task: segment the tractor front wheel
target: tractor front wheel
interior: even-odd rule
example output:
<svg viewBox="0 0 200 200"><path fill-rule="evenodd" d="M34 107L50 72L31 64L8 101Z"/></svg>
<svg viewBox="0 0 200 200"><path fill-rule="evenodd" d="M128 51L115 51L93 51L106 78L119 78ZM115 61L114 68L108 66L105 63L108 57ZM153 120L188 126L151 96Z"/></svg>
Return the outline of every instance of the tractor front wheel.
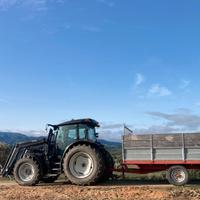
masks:
<svg viewBox="0 0 200 200"><path fill-rule="evenodd" d="M15 165L13 174L16 181L19 185L28 186L37 185L35 184L39 183L40 175L40 170L39 165L36 160L35 160L32 158L23 158L19 160L18 160Z"/></svg>

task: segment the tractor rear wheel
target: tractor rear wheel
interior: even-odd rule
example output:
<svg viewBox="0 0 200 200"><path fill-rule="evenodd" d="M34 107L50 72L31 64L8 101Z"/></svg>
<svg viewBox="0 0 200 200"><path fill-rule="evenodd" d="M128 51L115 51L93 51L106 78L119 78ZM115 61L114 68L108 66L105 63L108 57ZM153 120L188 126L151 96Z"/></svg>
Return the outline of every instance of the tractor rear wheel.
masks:
<svg viewBox="0 0 200 200"><path fill-rule="evenodd" d="M64 173L71 183L78 185L90 185L95 184L99 180L102 175L104 171L105 165L104 160L101 153L98 149L91 146L88 146L84 144L85 145L79 145L74 147L67 152L64 159L63 165Z"/></svg>
<svg viewBox="0 0 200 200"><path fill-rule="evenodd" d="M14 168L14 173L13 171L14 177L15 179L18 184L24 186L32 186L37 184L38 182L39 184L40 174L40 170L38 162L35 159L31 158L23 158L19 160L18 160L15 165Z"/></svg>
<svg viewBox="0 0 200 200"><path fill-rule="evenodd" d="M114 167L114 162L113 158L109 152L105 149L103 147L102 152L104 156L105 162L105 169L103 174L100 180L100 182L106 181L113 177L113 171L112 171Z"/></svg>

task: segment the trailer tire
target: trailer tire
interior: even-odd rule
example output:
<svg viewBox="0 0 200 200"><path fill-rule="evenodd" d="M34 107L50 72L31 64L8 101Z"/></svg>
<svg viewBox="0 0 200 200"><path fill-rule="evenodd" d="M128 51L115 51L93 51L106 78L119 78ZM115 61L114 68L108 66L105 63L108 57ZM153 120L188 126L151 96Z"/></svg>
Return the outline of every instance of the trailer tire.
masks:
<svg viewBox="0 0 200 200"><path fill-rule="evenodd" d="M18 160L15 165L14 168L14 173L13 171L14 177L15 179L18 184L24 186L32 186L37 184L38 182L39 184L40 176L40 170L39 163L33 158L23 158L19 160Z"/></svg>
<svg viewBox="0 0 200 200"><path fill-rule="evenodd" d="M184 166L180 166L179 165L175 166L172 166L167 170L166 177L170 184L172 184L176 186L182 186L188 183L189 179L189 176L188 171Z"/></svg>
<svg viewBox="0 0 200 200"><path fill-rule="evenodd" d="M92 185L98 182L104 171L105 165L103 157L100 151L96 148L89 145L90 146L85 145L79 145L75 146L67 152L64 158L63 165L63 167L65 175L69 180L72 184L81 185Z"/></svg>

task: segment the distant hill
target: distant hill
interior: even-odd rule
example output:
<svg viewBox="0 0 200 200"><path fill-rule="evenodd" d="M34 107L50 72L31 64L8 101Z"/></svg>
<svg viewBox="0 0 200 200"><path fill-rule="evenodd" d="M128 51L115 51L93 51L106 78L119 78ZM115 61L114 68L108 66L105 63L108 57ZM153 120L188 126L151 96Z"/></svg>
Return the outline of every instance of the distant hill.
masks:
<svg viewBox="0 0 200 200"><path fill-rule="evenodd" d="M36 138L38 137L28 136L24 134L11 132L10 132L0 132L0 142L6 144L12 145L18 142L27 141L38 139Z"/></svg>
<svg viewBox="0 0 200 200"><path fill-rule="evenodd" d="M98 141L107 147L112 148L121 148L121 143L120 142L106 141L108 140L99 139Z"/></svg>
<svg viewBox="0 0 200 200"><path fill-rule="evenodd" d="M8 132L0 132L0 143L2 143L12 145L18 142L34 140L42 138L43 137L38 137L28 136L24 134L20 133ZM120 147L121 149L121 143L117 142L107 141L108 140L99 139L98 141L105 145L107 147L112 148L116 148Z"/></svg>

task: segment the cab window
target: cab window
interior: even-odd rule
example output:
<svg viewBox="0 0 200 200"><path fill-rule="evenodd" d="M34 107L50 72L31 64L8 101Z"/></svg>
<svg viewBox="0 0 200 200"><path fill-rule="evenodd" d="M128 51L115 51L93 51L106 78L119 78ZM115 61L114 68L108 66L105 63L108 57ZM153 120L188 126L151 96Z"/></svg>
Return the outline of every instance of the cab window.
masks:
<svg viewBox="0 0 200 200"><path fill-rule="evenodd" d="M57 134L57 139L56 141L58 149L59 149L63 151L64 151L66 147L77 139L77 126L75 125L68 125L70 126L65 126L59 127Z"/></svg>
<svg viewBox="0 0 200 200"><path fill-rule="evenodd" d="M87 126L88 125L80 124L78 130L79 128L79 139L87 139L92 141L96 141L95 130L95 128Z"/></svg>
<svg viewBox="0 0 200 200"><path fill-rule="evenodd" d="M78 130L79 128L79 139L86 139L87 127L86 125L81 125L80 123Z"/></svg>
<svg viewBox="0 0 200 200"><path fill-rule="evenodd" d="M94 141L96 141L95 130L95 128L88 127L88 139Z"/></svg>

